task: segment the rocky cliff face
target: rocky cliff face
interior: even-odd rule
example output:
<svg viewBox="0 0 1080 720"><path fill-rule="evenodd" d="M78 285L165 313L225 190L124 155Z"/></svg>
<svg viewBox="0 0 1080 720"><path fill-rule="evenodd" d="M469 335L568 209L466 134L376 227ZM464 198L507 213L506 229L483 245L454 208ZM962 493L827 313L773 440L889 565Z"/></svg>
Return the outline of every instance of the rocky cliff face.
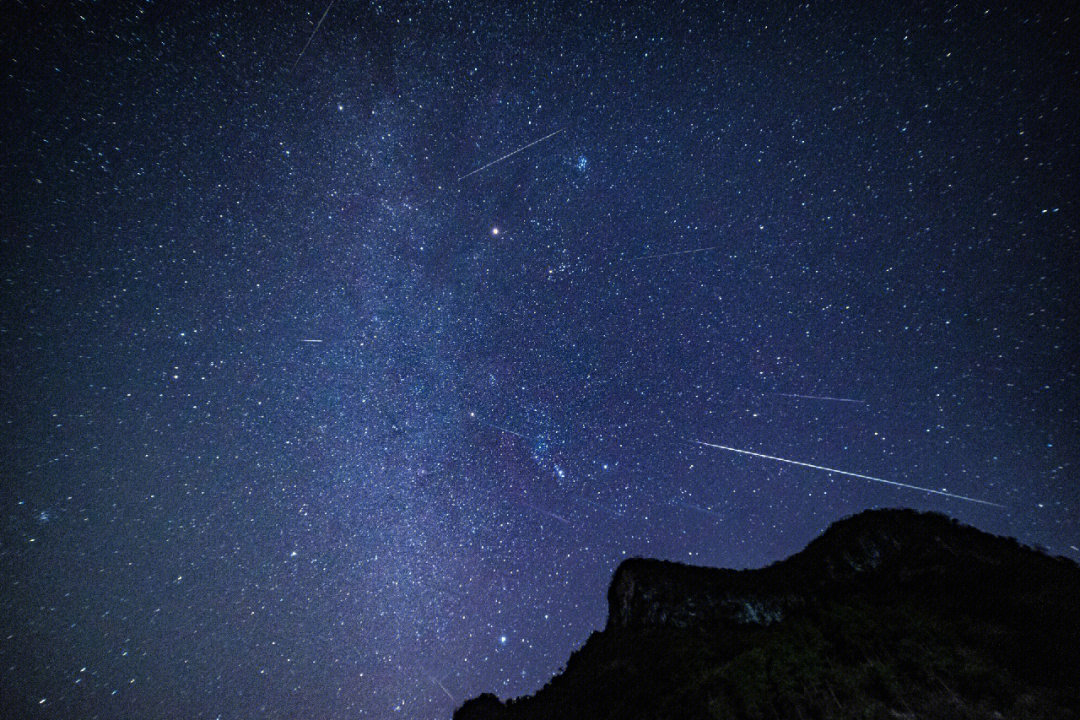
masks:
<svg viewBox="0 0 1080 720"><path fill-rule="evenodd" d="M534 696L504 703L489 694L463 705L454 718L693 717L735 718L808 717L1080 717L1080 619L1080 570L1069 560L1051 558L1008 539L991 536L940 515L900 511L870 511L838 522L798 554L764 569L739 571L697 567L646 559L629 559L618 568L608 591L608 624L572 656L565 671Z"/></svg>
<svg viewBox="0 0 1080 720"><path fill-rule="evenodd" d="M684 628L719 622L766 625L780 621L791 609L805 602L801 594L754 585L752 576L735 571L693 567L655 560L633 559L620 564L608 592L609 613L607 630L640 629L665 626Z"/></svg>
<svg viewBox="0 0 1080 720"><path fill-rule="evenodd" d="M1022 571L1036 556L1012 540L991 536L936 514L919 514L911 510L869 511L834 524L802 552L764 569L739 571L689 566L677 563L636 558L625 561L618 567L609 590L609 629L643 628L661 626L686 627L723 621L739 624L767 625L782 619L787 613L853 586L867 588L881 583L900 584L941 582L958 567L966 574L1000 572L1005 565L1016 565Z"/></svg>

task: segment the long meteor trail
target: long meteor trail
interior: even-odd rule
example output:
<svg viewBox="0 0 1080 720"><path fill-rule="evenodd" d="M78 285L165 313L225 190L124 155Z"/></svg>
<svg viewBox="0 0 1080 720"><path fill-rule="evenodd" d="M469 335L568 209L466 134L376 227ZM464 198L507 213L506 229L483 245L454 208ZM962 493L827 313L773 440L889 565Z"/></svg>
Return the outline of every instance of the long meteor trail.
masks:
<svg viewBox="0 0 1080 720"><path fill-rule="evenodd" d="M706 442L694 439L695 444L724 450L744 455L766 459L819 470L831 473L863 479L898 487L944 496L960 500L1002 508L1007 506L996 503L956 494L941 490L936 490L875 477L793 460Z"/></svg>
<svg viewBox="0 0 1080 720"><path fill-rule="evenodd" d="M460 181L470 176L480 172L517 154L550 138L562 132L564 129L560 129L516 149L511 152L457 178Z"/></svg>
<svg viewBox="0 0 1080 720"><path fill-rule="evenodd" d="M428 674L428 678L444 692L451 700L451 701L456 703L456 699L449 691L442 682L440 682L437 678L430 674Z"/></svg>
<svg viewBox="0 0 1080 720"><path fill-rule="evenodd" d="M295 61L291 71L295 71L296 67L311 43L327 16L331 8L336 0L331 0L320 19L316 25L313 32L306 43Z"/></svg>
<svg viewBox="0 0 1080 720"><path fill-rule="evenodd" d="M864 400L855 399L830 396L826 396L810 395L794 393L772 393L775 395L794 398L803 399L824 401L841 402L857 404L867 404Z"/></svg>
<svg viewBox="0 0 1080 720"><path fill-rule="evenodd" d="M636 261L646 259L656 259L680 255L706 252L718 249L721 246L702 247L701 248L655 254L642 255L627 259L627 262Z"/></svg>

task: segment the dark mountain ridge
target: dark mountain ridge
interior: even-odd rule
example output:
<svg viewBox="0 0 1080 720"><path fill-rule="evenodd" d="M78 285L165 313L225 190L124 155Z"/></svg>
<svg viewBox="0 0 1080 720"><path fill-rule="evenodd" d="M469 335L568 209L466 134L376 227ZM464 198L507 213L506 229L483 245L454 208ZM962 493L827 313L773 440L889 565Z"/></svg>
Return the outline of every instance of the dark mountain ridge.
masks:
<svg viewBox="0 0 1080 720"><path fill-rule="evenodd" d="M762 569L735 571L636 558L621 563L608 590L609 615L606 627L571 656L565 670L534 695L503 703L488 693L463 704L454 720L552 718L1080 718L1080 568L1068 559L1050 557L1007 538L992 536L938 514L901 510L866 511L833 524L799 553Z"/></svg>

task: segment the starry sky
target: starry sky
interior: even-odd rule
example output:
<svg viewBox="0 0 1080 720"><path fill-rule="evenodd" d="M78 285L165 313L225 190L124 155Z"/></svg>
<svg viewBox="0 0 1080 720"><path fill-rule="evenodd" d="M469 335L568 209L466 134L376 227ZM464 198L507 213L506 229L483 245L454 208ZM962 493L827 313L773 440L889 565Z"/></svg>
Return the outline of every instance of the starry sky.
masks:
<svg viewBox="0 0 1080 720"><path fill-rule="evenodd" d="M3 30L3 146L0 150L0 409L0 697L18 717L182 718L447 718L464 699L487 690L506 697L535 692L606 619L605 589L619 561L637 555L732 567L759 567L796 551L833 521L866 508L903 506L943 512L975 526L1080 559L1078 327L1078 21L1064 4L816 3L277 2L8 3ZM844 475L732 451L743 450L866 476Z"/></svg>

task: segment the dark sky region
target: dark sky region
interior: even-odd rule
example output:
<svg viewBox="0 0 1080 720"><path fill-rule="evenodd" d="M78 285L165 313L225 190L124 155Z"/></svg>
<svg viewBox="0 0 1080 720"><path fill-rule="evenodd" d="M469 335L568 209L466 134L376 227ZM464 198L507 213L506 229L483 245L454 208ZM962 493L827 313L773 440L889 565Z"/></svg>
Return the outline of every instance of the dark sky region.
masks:
<svg viewBox="0 0 1080 720"><path fill-rule="evenodd" d="M1072 3L774 3L335 2L5 3L3 11L0 363L4 438L0 455L0 697L13 718L446 718L463 699L486 690L508 697L536 691L606 617L604 592L615 565L634 554L732 568L761 566L797 550L834 520L869 507L915 506L1080 559L1078 328L1078 31ZM732 451L742 450L866 476L845 475Z"/></svg>

